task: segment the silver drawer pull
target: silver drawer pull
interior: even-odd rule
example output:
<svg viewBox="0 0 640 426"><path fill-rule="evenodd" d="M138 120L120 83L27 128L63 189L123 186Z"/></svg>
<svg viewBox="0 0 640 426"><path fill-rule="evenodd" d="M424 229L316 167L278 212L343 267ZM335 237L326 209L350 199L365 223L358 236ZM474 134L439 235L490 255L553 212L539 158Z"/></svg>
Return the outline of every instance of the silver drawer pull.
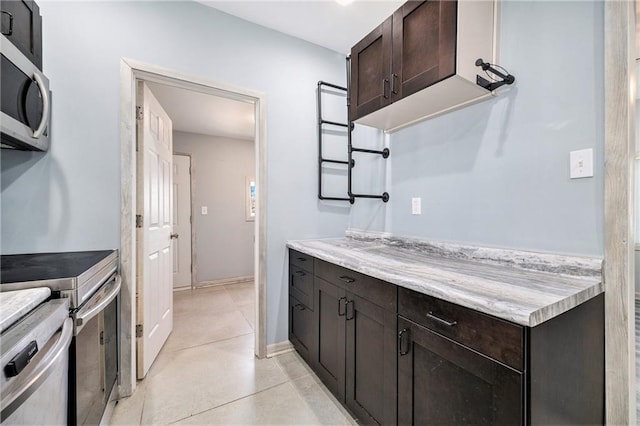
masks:
<svg viewBox="0 0 640 426"><path fill-rule="evenodd" d="M457 321L449 321L435 316L432 311L428 312L426 316L431 319L440 323L447 326L455 326L457 323Z"/></svg>
<svg viewBox="0 0 640 426"><path fill-rule="evenodd" d="M347 283L351 283L355 282L355 279L348 276L339 276L338 278L342 281Z"/></svg>
<svg viewBox="0 0 640 426"><path fill-rule="evenodd" d="M410 330L406 328L405 328L399 332L398 337L398 351L400 356L403 356L408 354L410 349L410 340L409 342L410 334ZM404 336L407 336L407 343L405 346L404 341Z"/></svg>
<svg viewBox="0 0 640 426"><path fill-rule="evenodd" d="M295 275L300 276L305 276L306 274L302 271L297 271L296 270Z"/></svg>
<svg viewBox="0 0 640 426"><path fill-rule="evenodd" d="M295 259L301 262L307 261L307 259L303 257L298 257Z"/></svg>
<svg viewBox="0 0 640 426"><path fill-rule="evenodd" d="M295 308L301 311L305 310L305 306L299 303L297 304L295 304L294 307Z"/></svg>

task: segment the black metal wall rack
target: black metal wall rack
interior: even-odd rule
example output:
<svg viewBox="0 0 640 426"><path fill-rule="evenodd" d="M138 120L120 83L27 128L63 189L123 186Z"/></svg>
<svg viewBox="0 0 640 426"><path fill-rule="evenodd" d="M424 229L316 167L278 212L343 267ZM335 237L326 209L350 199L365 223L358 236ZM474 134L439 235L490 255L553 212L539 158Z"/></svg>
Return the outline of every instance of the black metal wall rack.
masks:
<svg viewBox="0 0 640 426"><path fill-rule="evenodd" d="M354 128L354 124L350 119L349 113L350 105L350 89L348 84L347 88L323 81L319 81L317 85L317 104L318 126L318 198L322 200L339 200L348 201L353 205L356 198L380 199L386 203L389 199L389 195L386 191L379 195L375 194L361 194L353 193L352 189L353 175L353 170L356 164L353 154L355 152L369 154L380 155L385 159L389 157L390 153L389 149L375 150L354 147L352 143L352 132ZM347 181L347 197L328 197L323 194L322 181L323 163L341 164L346 165L348 170ZM325 120L322 114L322 87L326 87L345 92L347 97L347 123L342 123L333 121ZM346 161L326 158L323 157L323 131L325 125L341 127L347 129L347 148L348 158ZM347 56L347 81L350 82L350 58Z"/></svg>
<svg viewBox="0 0 640 426"><path fill-rule="evenodd" d="M351 168L349 163L350 159L346 161L326 158L323 157L323 134L325 126L341 127L347 129L348 134L350 135L350 128L349 124L326 120L323 118L322 111L322 88L327 87L347 93L347 88L342 87L337 85L321 81L319 81L317 85L317 91L318 145L318 198L322 200L330 200L351 201L350 197L339 197L325 196L323 193L322 181L323 165L326 163L347 165L349 170L349 176Z"/></svg>

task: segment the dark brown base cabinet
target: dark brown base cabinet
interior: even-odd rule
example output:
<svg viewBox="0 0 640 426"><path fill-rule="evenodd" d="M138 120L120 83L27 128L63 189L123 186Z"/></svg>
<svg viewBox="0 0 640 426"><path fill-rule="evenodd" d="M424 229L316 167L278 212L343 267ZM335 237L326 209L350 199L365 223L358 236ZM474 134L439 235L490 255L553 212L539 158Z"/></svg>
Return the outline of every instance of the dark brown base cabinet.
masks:
<svg viewBox="0 0 640 426"><path fill-rule="evenodd" d="M396 316L395 312L396 298L395 286L354 272L326 262L315 260L315 326L318 331L316 357L311 365L320 378L335 395L363 424L391 424L396 422Z"/></svg>
<svg viewBox="0 0 640 426"><path fill-rule="evenodd" d="M525 327L438 299L384 282L290 249L290 310L289 337L295 348L327 387L360 422L365 424L438 425L493 425L604 424L604 361L603 294L534 328Z"/></svg>
<svg viewBox="0 0 640 426"><path fill-rule="evenodd" d="M292 343L297 351L306 362L310 363L313 355L316 349L316 338L313 296L313 258L298 252L297 255L290 257L289 277L289 339Z"/></svg>
<svg viewBox="0 0 640 426"><path fill-rule="evenodd" d="M400 317L399 326L408 341L398 361L399 378L398 383L398 423L405 425L413 424L420 425L515 425L523 423L523 374L514 370L410 321Z"/></svg>

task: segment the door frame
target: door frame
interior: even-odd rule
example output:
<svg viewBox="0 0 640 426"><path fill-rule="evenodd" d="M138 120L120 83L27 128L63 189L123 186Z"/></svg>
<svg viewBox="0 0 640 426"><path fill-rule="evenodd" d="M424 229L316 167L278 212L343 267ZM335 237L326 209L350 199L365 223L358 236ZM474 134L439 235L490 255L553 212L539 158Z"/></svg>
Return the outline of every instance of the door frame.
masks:
<svg viewBox="0 0 640 426"><path fill-rule="evenodd" d="M604 257L603 276L605 290L605 424L636 424L635 361L635 333L634 232L635 94L636 77L635 64L636 48L635 44L636 30L635 1L604 1L604 237Z"/></svg>
<svg viewBox="0 0 640 426"><path fill-rule="evenodd" d="M254 260L254 285L256 289L256 305L255 354L259 359L267 356L266 339L266 177L267 158L266 151L266 94L190 75L186 75L172 70L126 58L120 58L120 135L121 163L120 240L120 271L122 279L120 327L121 331L120 343L121 353L119 394L122 397L131 395L136 386L136 354L135 350L136 300L136 243L135 232L136 196L136 83L141 80L160 83L200 92L253 103L255 107L255 127L256 205Z"/></svg>
<svg viewBox="0 0 640 426"><path fill-rule="evenodd" d="M195 228L192 220L190 226L190 234L189 234L191 250L190 264L191 272L191 281L188 288L189 289L191 290L195 288L194 283L195 267L196 263L195 248ZM193 216L194 207L193 202L194 191L193 178L193 159L191 153L176 152L174 149L173 155L184 156L189 158L189 164L190 168L189 177L189 183L190 201L189 206L191 218ZM187 287L180 288L176 289L174 286L174 291L179 290L186 290ZM174 201L175 203L175 196Z"/></svg>

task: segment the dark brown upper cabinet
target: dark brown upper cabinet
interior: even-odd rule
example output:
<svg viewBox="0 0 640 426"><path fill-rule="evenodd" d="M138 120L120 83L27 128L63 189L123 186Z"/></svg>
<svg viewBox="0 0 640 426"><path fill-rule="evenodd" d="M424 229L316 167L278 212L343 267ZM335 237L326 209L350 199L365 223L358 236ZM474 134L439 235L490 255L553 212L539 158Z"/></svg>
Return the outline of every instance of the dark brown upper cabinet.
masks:
<svg viewBox="0 0 640 426"><path fill-rule="evenodd" d="M457 1L440 1L432 0L421 2L410 1L406 3L394 13L392 32L393 36L392 85L392 97L394 101L414 93L455 74L456 11L457 7Z"/></svg>
<svg viewBox="0 0 640 426"><path fill-rule="evenodd" d="M352 48L351 55L351 97L352 119L364 116L389 104L391 100L390 93L391 92L389 74L391 63L392 16L391 16Z"/></svg>
<svg viewBox="0 0 640 426"><path fill-rule="evenodd" d="M2 0L0 3L0 25L2 34L6 39L14 44L38 69L42 70L42 19L40 14L38 5L32 0Z"/></svg>
<svg viewBox="0 0 640 426"><path fill-rule="evenodd" d="M495 63L494 43L496 4L492 1L473 2L450 0L408 1L382 24L354 46L351 51L351 73L350 84L351 98L350 119L360 124L392 131L426 118L491 97L491 92L476 84L476 77L481 70L474 64L478 58Z"/></svg>

